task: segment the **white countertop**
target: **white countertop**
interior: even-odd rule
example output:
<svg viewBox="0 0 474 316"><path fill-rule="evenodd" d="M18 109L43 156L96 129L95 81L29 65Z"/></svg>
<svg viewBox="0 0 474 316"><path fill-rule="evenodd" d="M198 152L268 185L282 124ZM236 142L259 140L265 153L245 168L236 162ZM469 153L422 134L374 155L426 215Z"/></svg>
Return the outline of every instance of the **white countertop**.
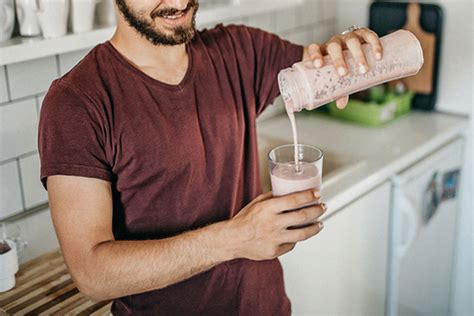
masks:
<svg viewBox="0 0 474 316"><path fill-rule="evenodd" d="M463 136L468 124L468 119L463 117L433 112L413 112L408 115L386 125L378 128L360 126L352 123L334 119L323 114L297 114L297 124L299 136L299 143L309 144L321 148L325 154L323 169L327 167L334 170L334 163L343 167L323 177L322 198L328 206L328 216L388 180L393 176L454 139ZM286 113L258 123L258 128L262 181L265 190L269 190L268 170L266 157L269 150L278 145L292 143L291 127Z"/></svg>

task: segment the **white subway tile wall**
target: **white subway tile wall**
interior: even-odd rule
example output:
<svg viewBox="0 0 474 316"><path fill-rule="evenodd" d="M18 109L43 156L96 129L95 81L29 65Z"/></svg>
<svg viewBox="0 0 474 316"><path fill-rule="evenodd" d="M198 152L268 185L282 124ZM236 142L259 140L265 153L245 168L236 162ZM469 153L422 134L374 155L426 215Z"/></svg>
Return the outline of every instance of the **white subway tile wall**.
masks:
<svg viewBox="0 0 474 316"><path fill-rule="evenodd" d="M247 19L246 17L242 17L240 18L236 18L228 20L226 20L219 23L222 23L224 25L231 25L229 24L238 25L245 25L247 23Z"/></svg>
<svg viewBox="0 0 474 316"><path fill-rule="evenodd" d="M312 43L313 41L313 30L304 28L302 28L293 31L284 37L286 39L294 43L302 45L308 45Z"/></svg>
<svg viewBox="0 0 474 316"><path fill-rule="evenodd" d="M0 103L3 103L8 101L9 100L8 93L7 78L6 80L5 66L0 66Z"/></svg>
<svg viewBox="0 0 474 316"><path fill-rule="evenodd" d="M86 54L91 50L89 49L85 49L87 50L81 50L60 55L58 55L58 59L59 71L61 77L65 74L75 66L78 62L84 58Z"/></svg>
<svg viewBox="0 0 474 316"><path fill-rule="evenodd" d="M323 8L319 0L306 0L304 4L304 5L301 6L301 21L302 25L313 25L323 20L324 19Z"/></svg>
<svg viewBox="0 0 474 316"><path fill-rule="evenodd" d="M37 132L37 121L36 102L34 98L30 98L0 106L0 142L1 146L0 151L0 162L6 160L37 150L37 142L36 138Z"/></svg>
<svg viewBox="0 0 474 316"><path fill-rule="evenodd" d="M270 14L265 13L256 15L249 17L246 25L264 30L270 31L275 29L275 18L273 14Z"/></svg>
<svg viewBox="0 0 474 316"><path fill-rule="evenodd" d="M13 160L5 164L0 165L0 188L1 186L0 195L0 218L4 218L17 213L23 210L22 196L21 189L17 160Z"/></svg>
<svg viewBox="0 0 474 316"><path fill-rule="evenodd" d="M59 246L52 222L49 208L30 215L15 222L20 227L22 238L29 243L23 252L19 254L19 261L22 263L35 258L45 253L56 250Z"/></svg>
<svg viewBox="0 0 474 316"><path fill-rule="evenodd" d="M11 99L13 100L30 96L36 94L43 93L49 86L52 80L58 77L59 73L55 56L52 56L24 62L7 65L7 76Z"/></svg>
<svg viewBox="0 0 474 316"><path fill-rule="evenodd" d="M324 16L325 19L332 19L336 17L339 1L333 0L314 0L322 3L322 9Z"/></svg>
<svg viewBox="0 0 474 316"><path fill-rule="evenodd" d="M6 217L47 202L47 194L39 182L39 164L37 150L37 122L44 96L52 81L56 78L66 73L87 54L88 50L82 50L73 52L0 67L0 180L1 188L0 220ZM290 9L273 11L269 7L269 13L245 16L231 20L222 21L223 24L244 24L275 33L284 38L299 44L323 41L333 34L337 22L335 1L308 0L303 4ZM281 98L277 98L273 104L258 119L264 120L283 112L284 108ZM51 227L49 217L42 212L43 216L30 215L26 218L18 221L26 224L32 217L45 222L46 226ZM199 28L215 26L211 25L200 25ZM29 238L36 239L32 234ZM38 235L43 233L38 229Z"/></svg>
<svg viewBox="0 0 474 316"><path fill-rule="evenodd" d="M301 9L298 7L293 7L295 8L281 9L276 12L276 32L283 32L288 31L294 29L299 26L299 24L301 21Z"/></svg>
<svg viewBox="0 0 474 316"><path fill-rule="evenodd" d="M313 29L313 41L317 43L323 43L327 41L332 36L337 33L336 30L336 26L333 21L334 20L330 20L328 21L323 21L319 26L319 27Z"/></svg>
<svg viewBox="0 0 474 316"><path fill-rule="evenodd" d="M39 205L44 203L48 198L46 190L42 186L40 180L40 166L39 155L36 153L29 156L23 157L19 159L20 173L22 181L22 186L24 197L25 203L25 207L28 209Z"/></svg>
<svg viewBox="0 0 474 316"><path fill-rule="evenodd" d="M42 104L45 96L46 96L46 93L36 96L36 103L38 115L39 118L39 112L40 114Z"/></svg>

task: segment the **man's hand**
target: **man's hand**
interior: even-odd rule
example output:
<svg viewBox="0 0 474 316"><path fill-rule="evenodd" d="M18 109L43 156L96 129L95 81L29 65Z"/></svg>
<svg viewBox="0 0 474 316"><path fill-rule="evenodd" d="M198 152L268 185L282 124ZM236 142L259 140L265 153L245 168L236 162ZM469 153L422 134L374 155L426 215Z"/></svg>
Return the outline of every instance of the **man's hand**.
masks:
<svg viewBox="0 0 474 316"><path fill-rule="evenodd" d="M348 49L359 66L358 73L366 73L369 69L365 54L362 49L361 45L367 43L371 45L374 55L377 60L381 60L383 56L383 49L379 38L377 34L369 29L365 28L363 28L341 35L336 35L332 37L324 44L310 44L305 50L304 61L311 60L318 69L324 65L323 55L328 55L331 57L332 61L340 76L344 76L348 74L349 70L343 54L343 50ZM336 101L337 107L343 109L347 105L348 99L348 95Z"/></svg>
<svg viewBox="0 0 474 316"><path fill-rule="evenodd" d="M316 222L319 217L327 210L325 204L317 204L295 211L285 212L283 211L294 209L319 200L319 193L313 190L308 190L280 197L273 197L271 192L261 195L254 200L244 208L232 219L228 222L238 237L238 249L236 249L235 257L240 258L245 258L253 260L267 260L272 259L292 250L297 242L305 240L319 233L323 227L322 222ZM294 226L299 226L301 225L309 225L302 228L288 228Z"/></svg>

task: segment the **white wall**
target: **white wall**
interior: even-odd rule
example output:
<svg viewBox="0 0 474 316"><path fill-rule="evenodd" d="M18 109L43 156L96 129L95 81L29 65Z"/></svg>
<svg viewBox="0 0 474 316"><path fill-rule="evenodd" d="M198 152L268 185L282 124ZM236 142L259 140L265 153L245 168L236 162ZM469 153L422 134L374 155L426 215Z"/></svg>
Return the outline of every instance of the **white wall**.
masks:
<svg viewBox="0 0 474 316"><path fill-rule="evenodd" d="M440 70L439 93L436 107L438 111L464 115L471 115L471 125L467 132L467 143L461 193L461 209L459 221L457 252L452 292L452 315L473 315L473 304L474 298L473 293L474 271L473 265L474 239L472 210L473 212L472 196L474 192L472 183L474 178L472 167L473 157L473 138L474 131L472 109L474 105L473 98L473 70L473 0L422 0L421 2L440 4L444 11L444 23ZM336 28L341 31L353 24L367 27L370 0L338 0L338 9L337 13L338 21Z"/></svg>
<svg viewBox="0 0 474 316"><path fill-rule="evenodd" d="M372 0L337 0L337 12L338 22L336 26L339 33L343 31L352 25L355 25L363 27L367 27L369 20L369 6Z"/></svg>
<svg viewBox="0 0 474 316"><path fill-rule="evenodd" d="M465 156L464 172L462 180L461 205L461 211L459 221L457 252L452 292L452 299L451 306L453 315L473 315L473 304L474 299L473 286L474 279L473 256L474 249L473 220L472 212L473 208L472 200L473 190L473 171L472 167L473 157L473 141L474 129L472 109L474 105L473 96L473 9L473 0L433 0L429 2L440 4L444 11L444 24L442 44L439 86L439 93L437 103L437 110L446 112L471 116L471 123L469 128Z"/></svg>
<svg viewBox="0 0 474 316"><path fill-rule="evenodd" d="M19 261L23 263L46 253L56 250L59 246L53 226L49 209L46 209L28 216L14 222L21 228L23 238L27 241L28 245L23 252L19 254Z"/></svg>
<svg viewBox="0 0 474 316"><path fill-rule="evenodd" d="M461 208L462 210L458 220L460 224L457 237L458 241L456 250L457 254L454 270L455 271L452 292L452 303L451 301L453 315L474 315L474 310L473 306L474 298L473 284L474 282L474 268L473 264L474 244L474 233L473 228L474 224L473 209L474 211L472 196L474 192L473 185L474 174L473 167L473 163L474 115L471 115L465 157L464 171L462 180L463 184Z"/></svg>
<svg viewBox="0 0 474 316"><path fill-rule="evenodd" d="M466 115L472 113L473 101L472 89L473 87L473 0L432 0L431 3L436 3L442 7L444 11L444 24L442 44L439 87L438 104L437 110Z"/></svg>

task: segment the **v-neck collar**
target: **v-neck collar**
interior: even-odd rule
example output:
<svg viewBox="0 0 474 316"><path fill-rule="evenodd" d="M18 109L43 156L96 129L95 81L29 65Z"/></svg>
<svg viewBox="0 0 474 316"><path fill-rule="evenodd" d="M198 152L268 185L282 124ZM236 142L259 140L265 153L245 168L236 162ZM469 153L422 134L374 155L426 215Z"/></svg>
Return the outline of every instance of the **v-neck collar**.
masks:
<svg viewBox="0 0 474 316"><path fill-rule="evenodd" d="M194 61L193 50L191 46L192 41L186 44L186 51L188 55L188 67L186 71L185 75L179 84L175 85L165 83L154 78L148 75L134 66L114 47L110 41L107 41L103 44L109 49L119 62L151 84L157 85L169 90L180 91L184 89L192 77L194 70Z"/></svg>

